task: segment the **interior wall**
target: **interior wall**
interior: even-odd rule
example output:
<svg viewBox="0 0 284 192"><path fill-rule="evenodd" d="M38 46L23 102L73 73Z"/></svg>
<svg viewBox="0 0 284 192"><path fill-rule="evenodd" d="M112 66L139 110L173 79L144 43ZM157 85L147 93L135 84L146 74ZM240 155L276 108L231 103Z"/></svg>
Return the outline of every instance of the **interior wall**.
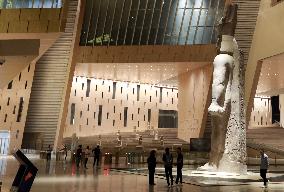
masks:
<svg viewBox="0 0 284 192"><path fill-rule="evenodd" d="M156 62L203 62L212 61L216 55L216 48L214 44L210 44L206 45L195 45L177 46L169 45L148 45L114 46L80 46L78 50L78 54L77 61L79 63L133 63Z"/></svg>
<svg viewBox="0 0 284 192"><path fill-rule="evenodd" d="M246 83L245 88L247 112L248 118L250 118L250 112L252 108L253 102L255 95L255 91L257 87L258 79L260 74L261 60L284 52L284 37L283 39L284 23L283 17L284 9L284 3L280 3L272 7L271 6L271 1L266 0L262 0L255 30L251 47L248 62L246 73Z"/></svg>
<svg viewBox="0 0 284 192"><path fill-rule="evenodd" d="M14 149L21 148L22 141L25 124L30 95L33 78L34 73L35 63L31 63L33 64L28 65L25 69L14 78L11 89L7 89L8 86L0 90L0 130L6 130L10 132L10 145L9 150L11 153ZM19 114L20 98L23 97L23 106L20 119L18 119Z"/></svg>
<svg viewBox="0 0 284 192"><path fill-rule="evenodd" d="M272 118L271 101L271 97L257 96L254 99L254 103L252 111L250 120L249 127L268 127L272 126Z"/></svg>
<svg viewBox="0 0 284 192"><path fill-rule="evenodd" d="M151 114L150 127L158 128L158 119L159 109L168 110L177 110L178 96L178 90L174 88L162 88L162 102L160 102L160 87L148 84L141 84L117 81L116 84L115 99L113 96L114 81L90 78L90 92L89 97L86 97L87 87L87 82L88 78L84 77L74 77L72 85L65 127L63 137L71 137L74 132L80 137L95 135L116 133L119 129L120 132L133 132L136 125L137 131L143 131L148 129L148 109L151 109ZM73 125L71 122L71 105L75 103L75 116ZM102 106L102 122L99 127L98 123L99 105ZM128 106L127 117L127 126L124 126L124 108ZM139 97L139 101L137 101L137 85L140 85Z"/></svg>
<svg viewBox="0 0 284 192"><path fill-rule="evenodd" d="M2 9L0 13L0 33L35 33L42 32L40 33L47 32L60 32L61 20L60 22L61 17L61 13L62 9L58 8L31 8L33 9L27 8L20 9Z"/></svg>
<svg viewBox="0 0 284 192"><path fill-rule="evenodd" d="M179 118L178 137L190 143L190 138L199 138L203 136L205 127L205 123L207 118L207 110L211 100L211 92L210 94L213 69L212 65L208 65L205 67L199 68L189 72L183 74L179 76L179 105L178 103Z"/></svg>

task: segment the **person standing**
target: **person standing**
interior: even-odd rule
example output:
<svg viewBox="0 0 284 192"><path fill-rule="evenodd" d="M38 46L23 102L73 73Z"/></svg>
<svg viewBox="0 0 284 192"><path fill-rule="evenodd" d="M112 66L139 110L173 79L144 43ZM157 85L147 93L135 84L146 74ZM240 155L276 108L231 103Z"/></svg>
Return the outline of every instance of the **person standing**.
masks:
<svg viewBox="0 0 284 192"><path fill-rule="evenodd" d="M51 160L51 156L52 150L51 145L49 145L47 151L46 150L46 155L47 161L50 161Z"/></svg>
<svg viewBox="0 0 284 192"><path fill-rule="evenodd" d="M68 153L68 150L67 145L64 145L64 150L63 148L65 155L65 161L66 161Z"/></svg>
<svg viewBox="0 0 284 192"><path fill-rule="evenodd" d="M82 149L82 145L79 145L77 150L76 153L76 164L78 169L80 164L82 157L82 151L83 153Z"/></svg>
<svg viewBox="0 0 284 192"><path fill-rule="evenodd" d="M183 156L181 151L181 147L178 147L177 150L177 165L176 163L177 167L177 172L176 183L177 185L180 181L181 186L182 184L182 176L183 160Z"/></svg>
<svg viewBox="0 0 284 192"><path fill-rule="evenodd" d="M173 185L173 180L172 169L173 161L173 157L169 150L169 148L167 148L166 147L165 152L163 155L163 160L164 164L165 172L166 177L168 186L169 187ZM171 179L171 183L169 182L169 178Z"/></svg>
<svg viewBox="0 0 284 192"><path fill-rule="evenodd" d="M150 155L147 160L149 175L149 185L155 185L154 180L155 170L157 162L156 161L156 151L154 150L153 149L150 153Z"/></svg>
<svg viewBox="0 0 284 192"><path fill-rule="evenodd" d="M262 177L264 184L263 188L264 186L266 189L267 185L268 180L266 176L269 165L269 162L268 155L264 153L264 150L261 150L260 153L261 157L260 168L260 176Z"/></svg>
<svg viewBox="0 0 284 192"><path fill-rule="evenodd" d="M100 152L101 154L100 147L98 144L97 147L94 149L92 151L94 155L94 159L93 166L97 165L98 166L99 166Z"/></svg>
<svg viewBox="0 0 284 192"><path fill-rule="evenodd" d="M88 145L85 150L84 156L85 154L85 158L84 161L85 159L84 164L85 169L88 169L87 166L88 159L90 154L90 150Z"/></svg>

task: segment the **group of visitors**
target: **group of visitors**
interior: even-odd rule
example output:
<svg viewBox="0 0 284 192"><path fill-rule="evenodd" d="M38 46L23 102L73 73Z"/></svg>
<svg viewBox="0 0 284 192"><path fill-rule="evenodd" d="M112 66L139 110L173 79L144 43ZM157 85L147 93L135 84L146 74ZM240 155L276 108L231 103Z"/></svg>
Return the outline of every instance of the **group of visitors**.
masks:
<svg viewBox="0 0 284 192"><path fill-rule="evenodd" d="M100 155L101 153L99 144L98 146L91 151L89 146L87 146L85 150L82 149L82 145L79 145L75 155L75 157L77 168L79 168L81 163L83 164L85 169L88 169L87 164L90 156L92 152L94 159L93 166L97 165L98 167L99 163Z"/></svg>
<svg viewBox="0 0 284 192"><path fill-rule="evenodd" d="M99 166L99 164L101 153L100 146L98 145L91 151L89 145L83 151L82 145L79 145L76 151L75 156L75 161L78 168L79 168L81 163L85 167L83 168L88 169L87 165L90 155L92 154L94 158L93 165L94 167L95 165ZM164 166L165 173L167 184L169 187L173 186L174 181L172 172L174 161L173 156L170 152L169 148L165 148L165 151L162 158ZM268 155L264 153L264 150L260 150L260 175L262 178L264 183L263 187L267 188L267 183L269 182L267 178L267 172L269 165ZM152 150L147 160L149 175L149 185L155 185L154 180L155 171L157 163L156 156L156 151ZM180 147L176 149L177 155L176 162L177 174L175 183L182 185L182 177L183 159L183 155ZM47 161L51 161L51 157L52 149L50 144L46 152L46 157ZM67 156L67 148L65 145L64 149L65 153L65 161Z"/></svg>
<svg viewBox="0 0 284 192"><path fill-rule="evenodd" d="M170 152L169 148L166 148L162 158L164 165L165 174L167 182L168 187L174 186L173 185L174 180L173 177L172 173L173 163L173 156ZM269 165L268 155L264 153L264 150L260 150L260 176L262 177L264 185L262 186L267 189L267 185L269 181L266 176ZM150 153L150 155L147 160L148 165L149 177L149 185L155 185L154 180L155 171L157 162L156 157L156 152L157 151L153 150ZM177 149L177 157L176 161L177 173L175 184L181 184L182 186L182 175L183 161L183 157L180 146Z"/></svg>
<svg viewBox="0 0 284 192"><path fill-rule="evenodd" d="M167 181L168 187L174 186L173 185L173 181L174 183L172 172L173 165L174 159L173 161L173 156L170 152L169 148L166 148L162 158L164 165L165 173ZM156 151L154 150L153 149L150 153L150 155L147 160L149 173L149 185L155 185L154 180L155 170L157 162L156 159ZM177 174L175 183L178 184L182 184L182 175L183 161L183 157L182 152L180 147L178 147L177 150L177 157L176 162L177 170Z"/></svg>

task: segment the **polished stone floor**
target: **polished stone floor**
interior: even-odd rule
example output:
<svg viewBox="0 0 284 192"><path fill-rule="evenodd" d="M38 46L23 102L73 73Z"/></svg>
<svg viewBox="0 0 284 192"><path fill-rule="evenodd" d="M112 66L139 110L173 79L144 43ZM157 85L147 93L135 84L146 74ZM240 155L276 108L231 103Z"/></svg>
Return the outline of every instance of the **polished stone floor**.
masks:
<svg viewBox="0 0 284 192"><path fill-rule="evenodd" d="M33 159L34 164L40 169L31 191L34 192L107 192L212 192L252 192L269 191L273 192L284 191L284 182L271 182L268 189L263 189L260 182L250 182L232 185L230 186L201 186L186 184L182 186L175 186L171 188L167 187L166 182L162 175L157 176L156 181L155 181L157 185L153 187L148 186L148 179L145 175L145 171L138 173L134 171L126 171L134 169L135 165L130 168L125 167L122 169L116 169L107 165L103 165L98 168L93 169L90 161L89 169L76 169L75 165L70 164L63 161L60 162L52 161L48 163L44 160ZM2 192L8 192L19 164L11 157L0 157L0 164L1 178L3 182ZM163 171L159 167L158 172Z"/></svg>

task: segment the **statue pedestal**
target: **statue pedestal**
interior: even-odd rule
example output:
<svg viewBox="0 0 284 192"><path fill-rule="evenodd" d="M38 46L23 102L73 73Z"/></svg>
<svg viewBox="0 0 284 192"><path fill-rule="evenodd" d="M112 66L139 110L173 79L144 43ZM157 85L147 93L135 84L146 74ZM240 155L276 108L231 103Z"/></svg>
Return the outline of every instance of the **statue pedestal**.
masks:
<svg viewBox="0 0 284 192"><path fill-rule="evenodd" d="M259 173L248 172L247 174L237 174L225 172L198 171L184 171L183 174L187 176L185 180L189 182L187 183L194 184L200 186L224 186L239 185L243 185L247 183L255 182L259 182Z"/></svg>

